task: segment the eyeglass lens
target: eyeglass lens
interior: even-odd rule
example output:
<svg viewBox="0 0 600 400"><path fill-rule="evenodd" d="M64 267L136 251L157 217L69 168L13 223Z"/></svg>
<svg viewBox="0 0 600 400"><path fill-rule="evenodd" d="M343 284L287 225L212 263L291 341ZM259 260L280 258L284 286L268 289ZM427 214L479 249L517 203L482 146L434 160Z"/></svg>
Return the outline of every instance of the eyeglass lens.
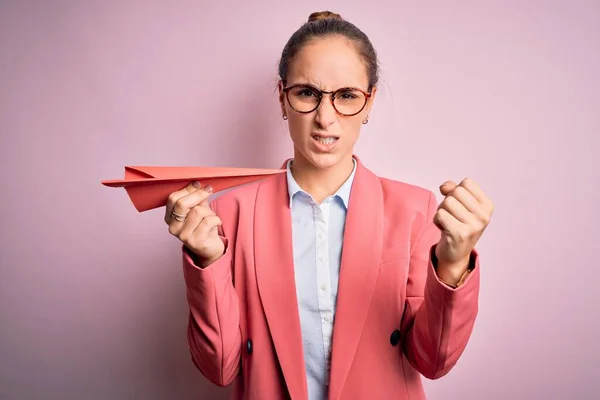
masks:
<svg viewBox="0 0 600 400"><path fill-rule="evenodd" d="M319 91L309 86L298 86L291 89L288 93L288 97L290 104L296 111L303 112L310 112L314 110L318 107L320 101L321 95ZM360 90L342 89L333 93L333 103L336 110L343 114L351 115L359 112L364 106L366 102L365 95Z"/></svg>

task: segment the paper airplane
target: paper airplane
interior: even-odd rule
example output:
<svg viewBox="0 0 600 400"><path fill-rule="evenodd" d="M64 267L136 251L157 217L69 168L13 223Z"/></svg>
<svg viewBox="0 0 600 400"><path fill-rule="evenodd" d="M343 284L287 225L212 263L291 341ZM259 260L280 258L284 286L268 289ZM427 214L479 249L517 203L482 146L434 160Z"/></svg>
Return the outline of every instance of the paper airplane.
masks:
<svg viewBox="0 0 600 400"><path fill-rule="evenodd" d="M125 177L121 180L105 180L100 182L104 185L111 187L124 187L129 197L137 210L141 212L165 206L170 193L182 189L192 182L197 180L204 186L211 184L214 193L230 188L262 179L267 176L285 172L285 169L258 169L223 167L188 167L166 166L125 166Z"/></svg>

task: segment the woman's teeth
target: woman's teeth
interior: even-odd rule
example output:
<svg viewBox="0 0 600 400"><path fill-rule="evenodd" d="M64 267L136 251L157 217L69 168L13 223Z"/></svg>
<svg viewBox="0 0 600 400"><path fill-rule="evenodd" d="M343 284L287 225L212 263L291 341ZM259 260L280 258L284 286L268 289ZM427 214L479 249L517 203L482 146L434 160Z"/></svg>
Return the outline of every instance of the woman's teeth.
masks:
<svg viewBox="0 0 600 400"><path fill-rule="evenodd" d="M316 137L317 140L321 143L326 145L331 144L334 142L335 142L336 138L331 137L327 138Z"/></svg>

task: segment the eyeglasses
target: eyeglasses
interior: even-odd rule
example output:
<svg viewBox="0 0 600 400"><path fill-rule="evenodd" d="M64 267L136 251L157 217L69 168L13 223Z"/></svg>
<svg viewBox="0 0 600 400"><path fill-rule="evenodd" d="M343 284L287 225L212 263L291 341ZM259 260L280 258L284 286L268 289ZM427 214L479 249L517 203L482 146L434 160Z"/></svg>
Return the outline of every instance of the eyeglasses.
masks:
<svg viewBox="0 0 600 400"><path fill-rule="evenodd" d="M297 84L283 89L291 108L295 111L301 113L310 113L317 109L320 105L324 94L331 94L331 102L336 112L344 116L352 116L356 115L362 111L366 105L371 94L360 89L352 87L341 88L334 91L323 91L311 85L305 84Z"/></svg>

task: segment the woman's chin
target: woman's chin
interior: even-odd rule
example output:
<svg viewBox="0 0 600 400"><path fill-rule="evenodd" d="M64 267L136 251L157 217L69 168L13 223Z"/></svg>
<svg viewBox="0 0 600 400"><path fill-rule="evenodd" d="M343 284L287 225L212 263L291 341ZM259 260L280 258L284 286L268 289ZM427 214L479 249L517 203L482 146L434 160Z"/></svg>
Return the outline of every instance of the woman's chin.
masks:
<svg viewBox="0 0 600 400"><path fill-rule="evenodd" d="M307 161L315 167L321 169L327 169L332 167L338 164L343 159L342 154L338 153L322 153L311 151L303 153Z"/></svg>

